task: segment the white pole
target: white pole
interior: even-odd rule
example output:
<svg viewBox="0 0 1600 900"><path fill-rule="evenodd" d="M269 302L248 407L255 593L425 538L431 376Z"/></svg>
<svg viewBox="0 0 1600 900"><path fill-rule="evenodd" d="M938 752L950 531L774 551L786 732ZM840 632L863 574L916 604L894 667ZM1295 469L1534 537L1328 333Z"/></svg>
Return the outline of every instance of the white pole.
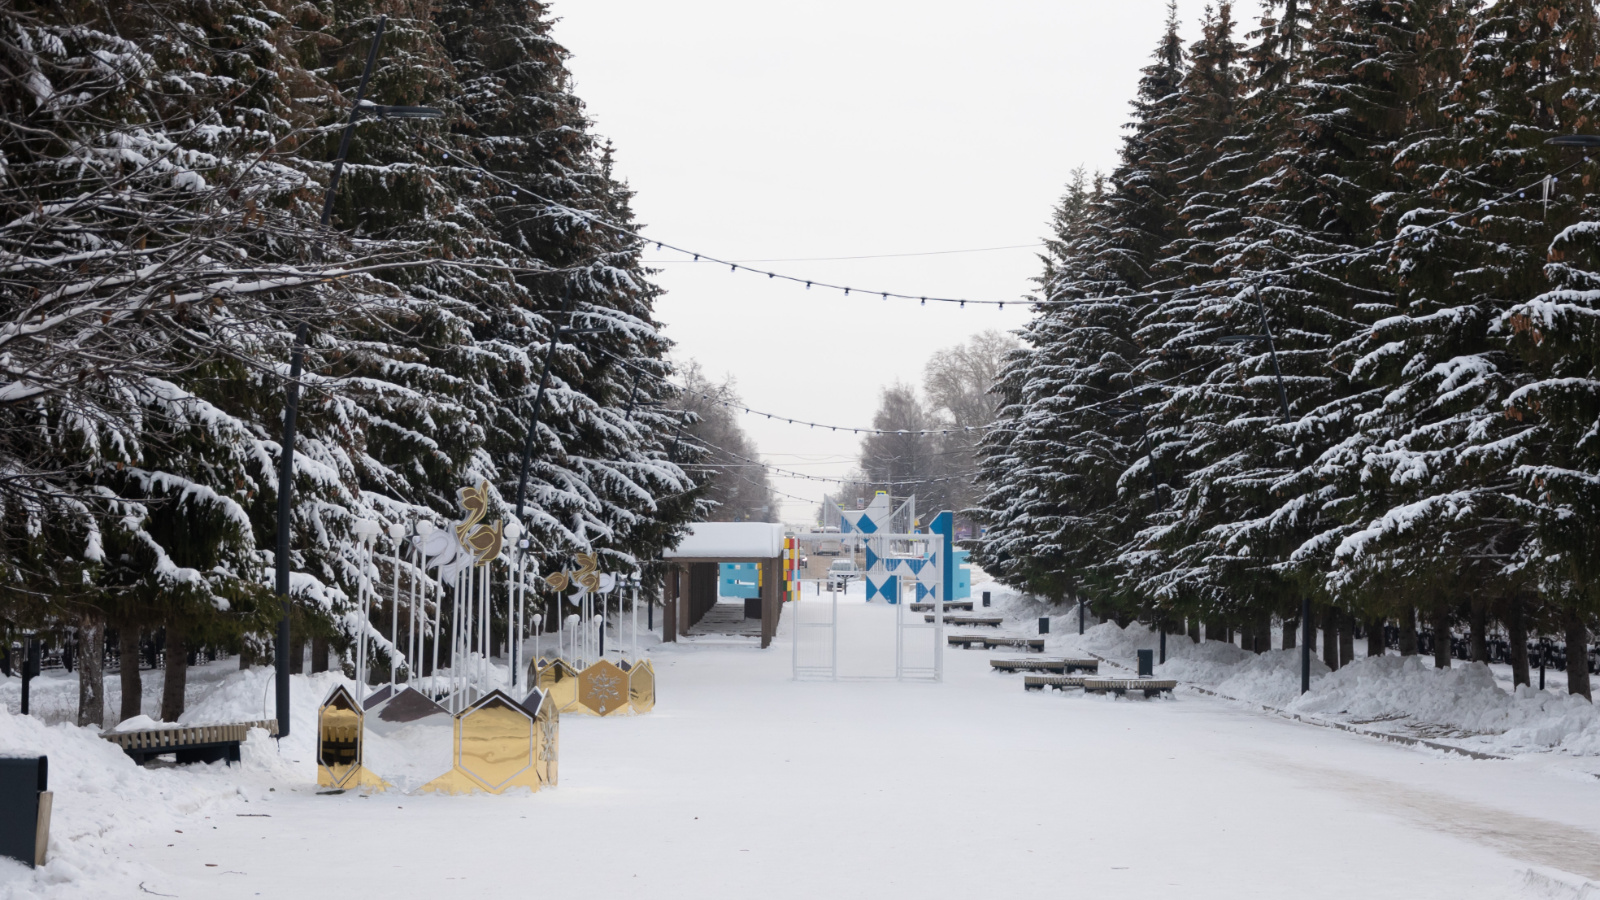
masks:
<svg viewBox="0 0 1600 900"><path fill-rule="evenodd" d="M831 622L830 626L831 644L830 676L833 681L838 681L838 594L836 586L830 580L831 608Z"/></svg>
<svg viewBox="0 0 1600 900"><path fill-rule="evenodd" d="M391 698L397 686L398 661L396 657L399 649L398 614L399 602L399 579L401 559L400 537L393 537L394 543L391 613L391 647L390 651L391 663Z"/></svg>
<svg viewBox="0 0 1600 900"><path fill-rule="evenodd" d="M410 604L408 619L407 659L414 661L420 660L421 655L418 651L417 634L417 620L419 579L414 571L411 581ZM413 661L407 682L415 685L419 674L417 663Z"/></svg>

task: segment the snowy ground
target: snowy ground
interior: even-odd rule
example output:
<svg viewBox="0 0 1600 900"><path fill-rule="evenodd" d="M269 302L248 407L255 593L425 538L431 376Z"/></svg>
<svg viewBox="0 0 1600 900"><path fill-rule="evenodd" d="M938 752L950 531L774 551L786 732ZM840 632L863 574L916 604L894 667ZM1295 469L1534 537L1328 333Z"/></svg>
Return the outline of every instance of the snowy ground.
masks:
<svg viewBox="0 0 1600 900"><path fill-rule="evenodd" d="M1586 880L1600 882L1600 785L1570 752L1526 753L1511 761L1482 761L1411 748L1281 718L1254 706L1181 690L1173 700L1129 700L1021 690L1021 677L990 672L990 652L949 650L945 683L793 682L787 615L777 645L763 652L746 639L707 639L656 649L660 703L650 715L623 719L563 718L560 787L534 795L495 797L317 796L310 759L311 712L334 676L297 679L294 735L278 748L259 734L247 746L245 766L138 770L109 745L73 728L0 713L0 752L48 751L57 798L51 864L37 873L0 862L0 897L495 897L530 892L559 897L993 897L1006 892L1144 898L1268 897L1577 898ZM847 655L880 650L890 609L854 603ZM269 673L259 670L219 679L230 696L259 698Z"/></svg>

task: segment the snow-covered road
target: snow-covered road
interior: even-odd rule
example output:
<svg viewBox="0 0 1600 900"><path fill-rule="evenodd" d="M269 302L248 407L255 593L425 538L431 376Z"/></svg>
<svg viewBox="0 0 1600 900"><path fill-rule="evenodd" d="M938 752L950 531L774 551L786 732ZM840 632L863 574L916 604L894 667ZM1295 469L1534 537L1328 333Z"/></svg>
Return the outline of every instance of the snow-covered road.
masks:
<svg viewBox="0 0 1600 900"><path fill-rule="evenodd" d="M1022 691L1020 676L992 674L981 651L949 651L946 683L792 683L787 642L763 652L736 642L706 642L658 650L659 706L648 716L618 719L563 718L560 788L525 797L316 796L312 785L283 786L249 804L208 808L178 834L152 833L121 851L166 874L145 889L185 897L693 897L994 897L1020 895L1182 898L1239 897L1562 897L1586 879L1600 881L1600 780L1556 765L1448 757L1276 718L1186 691L1172 700L1125 700Z"/></svg>

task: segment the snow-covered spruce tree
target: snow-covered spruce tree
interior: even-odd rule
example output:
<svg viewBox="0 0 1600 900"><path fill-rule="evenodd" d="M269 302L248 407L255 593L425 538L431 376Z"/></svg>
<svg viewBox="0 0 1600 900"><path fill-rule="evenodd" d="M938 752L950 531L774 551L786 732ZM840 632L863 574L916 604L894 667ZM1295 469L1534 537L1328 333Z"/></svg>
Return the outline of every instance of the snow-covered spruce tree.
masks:
<svg viewBox="0 0 1600 900"><path fill-rule="evenodd" d="M1495 337L1507 340L1522 362L1518 385L1505 399L1505 416L1514 435L1504 443L1515 447L1511 475L1520 482L1521 514L1533 527L1532 558L1543 589L1564 599L1553 627L1567 643L1569 690L1592 697L1585 655L1572 652L1572 647L1589 645L1600 600L1600 540L1593 517L1600 480L1600 455L1595 444L1600 416L1600 341L1600 227L1595 220L1600 203L1595 187L1595 166L1586 163L1561 182L1580 219L1557 232L1549 247L1544 268L1550 291L1505 310L1490 328ZM1591 68L1575 67L1575 71L1543 93L1542 99L1557 106L1561 130L1593 131L1600 106L1600 90ZM1574 32L1565 46L1572 54L1594 53L1593 36Z"/></svg>
<svg viewBox="0 0 1600 900"><path fill-rule="evenodd" d="M313 302L270 271L302 255L309 233L289 212L307 180L285 159L299 125L288 86L306 82L289 47L289 22L269 3L224 3L199 16L177 3L88 9L28 5L3 10L9 90L4 91L5 231L0 243L9 276L0 286L7 310L3 465L10 616L57 629L81 619L108 617L123 633L165 624L176 672L164 715L180 713L185 643L232 643L262 621L266 563L249 510L271 478L272 443L262 435L274 410L261 388L268 360L285 352L284 319L327 321L340 315L341 303Z"/></svg>
<svg viewBox="0 0 1600 900"><path fill-rule="evenodd" d="M1369 1L1318 5L1295 33L1305 46L1294 60L1273 61L1268 46L1288 46L1287 35L1265 36L1251 54L1254 80L1244 144L1260 148L1257 178L1249 181L1236 202L1244 209L1244 228L1224 249L1226 267L1241 276L1233 289L1236 306L1208 306L1207 313L1260 336L1264 305L1278 360L1261 337L1240 341L1241 356L1226 363L1216 380L1252 388L1241 393L1211 390L1198 397L1197 414L1208 417L1214 403L1231 423L1204 450L1209 526L1192 546L1240 609L1234 616L1263 647L1269 613L1285 618L1285 643L1293 641L1303 593L1309 590L1322 606L1334 602L1323 582L1327 553L1302 555L1293 566L1284 565L1306 542L1341 523L1322 514L1323 505L1340 496L1327 482L1326 452L1360 436L1355 415L1378 400L1371 386L1352 387L1347 376L1353 346L1375 320L1394 309L1384 258L1362 254L1383 237L1373 201L1406 187L1389 162L1397 147L1439 118L1420 109L1454 78L1456 57L1450 3ZM1338 632L1348 632L1353 625L1348 596L1336 612ZM1290 419L1283 423L1275 367L1282 370ZM1288 273L1256 280L1248 272Z"/></svg>
<svg viewBox="0 0 1600 900"><path fill-rule="evenodd" d="M1449 665L1447 631L1464 612L1479 648L1485 617L1478 612L1494 600L1518 597L1531 577L1531 528L1515 471L1528 429L1507 413L1507 398L1530 376L1495 328L1511 307L1547 290L1546 253L1554 235L1581 216L1579 193L1560 183L1548 204L1543 203L1537 183L1569 162L1542 141L1580 124L1579 106L1565 99L1591 86L1594 69L1594 11L1587 2L1555 5L1507 0L1480 12L1459 81L1446 106L1449 131L1423 135L1396 154L1397 163L1423 188L1387 199L1383 211L1398 226L1401 244L1392 254L1402 312L1376 324L1351 375L1385 389L1382 403L1361 421L1371 444L1362 455L1360 529L1344 537L1335 553L1335 583L1407 584L1433 623L1437 664ZM1545 583L1553 626L1567 609L1586 605L1567 582Z"/></svg>
<svg viewBox="0 0 1600 900"><path fill-rule="evenodd" d="M1150 510L1140 531L1125 547L1119 559L1126 591L1148 600L1152 616L1166 620L1205 618L1218 633L1226 627L1218 615L1225 603L1207 572L1200 540L1209 522L1194 513L1202 509L1207 473L1197 471L1237 414L1214 402L1203 416L1198 404L1214 392L1237 393L1216 374L1231 354L1213 339L1229 332L1226 309L1246 298L1211 294L1224 242L1239 230L1240 214L1231 202L1234 190L1247 175L1248 154L1238 141L1245 115L1243 53L1234 36L1230 5L1224 4L1203 19L1201 36L1188 51L1191 61L1167 120L1178 149L1168 171L1178 192L1174 200L1181 223L1172 241L1161 249L1154 268L1164 292L1145 308L1134 337L1145 350L1137 370L1140 380L1161 382L1164 395L1150 406L1143 452L1124 476L1125 487L1140 494L1139 505Z"/></svg>
<svg viewBox="0 0 1600 900"><path fill-rule="evenodd" d="M552 39L550 14L542 4L493 0L443 2L436 17L464 88L464 107L474 125L460 135L476 160L504 180L482 185L485 207L493 211L500 242L559 271L516 279L527 298L478 327L480 344L492 341L500 361L500 394L531 393L538 383L548 342L561 325L591 333L570 335L557 349L540 424L530 492L538 511L532 521L537 547L551 555L595 548L612 557L616 566L632 570L675 541L698 510L694 483L666 456L676 419L650 404L668 395L668 341L659 333L652 306L658 292L641 262L642 241L629 233L638 229L630 208L631 192L612 176L610 148L599 146L571 86L563 48ZM489 440L488 453L513 474L532 408L524 402L504 404ZM501 476L502 491L514 490L510 477Z"/></svg>
<svg viewBox="0 0 1600 900"><path fill-rule="evenodd" d="M1113 597L1113 578L1106 565L1137 520L1138 510L1129 507L1117 482L1141 433L1138 397L1125 397L1135 385L1129 376L1140 352L1131 335L1143 301L1124 298L1146 284L1156 252L1170 239L1176 218L1167 168L1175 153L1174 139L1165 129L1182 78L1183 58L1174 6L1169 5L1169 16L1152 63L1144 69L1118 165L1107 186L1090 182L1080 168L1055 212L1041 276L1037 317L1020 333L1028 346L1012 355L995 388L1001 399L997 421L981 445L979 489L984 492L974 516L990 527L976 550L981 564L1010 584L1048 596Z"/></svg>

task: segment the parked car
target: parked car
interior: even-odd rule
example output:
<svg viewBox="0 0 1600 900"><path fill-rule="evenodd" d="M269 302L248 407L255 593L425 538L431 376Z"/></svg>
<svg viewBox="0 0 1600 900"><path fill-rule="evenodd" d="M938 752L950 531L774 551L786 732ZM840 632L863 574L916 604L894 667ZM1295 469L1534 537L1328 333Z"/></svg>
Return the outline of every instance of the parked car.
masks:
<svg viewBox="0 0 1600 900"><path fill-rule="evenodd" d="M825 526L814 529L814 533L829 535L815 542L815 551L820 555L837 555L841 553L843 548L842 540L837 537L839 533L838 527L832 526Z"/></svg>
<svg viewBox="0 0 1600 900"><path fill-rule="evenodd" d="M829 590L846 588L850 579L862 577L862 573L856 566L852 559L836 559L831 564L827 572L827 585Z"/></svg>

